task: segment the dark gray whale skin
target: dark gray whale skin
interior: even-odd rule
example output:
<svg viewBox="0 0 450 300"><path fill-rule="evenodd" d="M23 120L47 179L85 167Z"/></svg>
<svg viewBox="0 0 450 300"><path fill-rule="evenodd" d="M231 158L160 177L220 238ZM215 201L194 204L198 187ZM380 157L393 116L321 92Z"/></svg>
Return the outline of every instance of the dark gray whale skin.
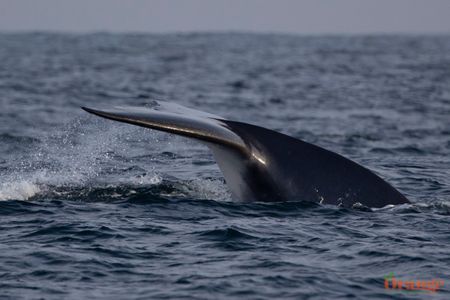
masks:
<svg viewBox="0 0 450 300"><path fill-rule="evenodd" d="M212 151L217 162L234 197L243 201L262 201L266 202L285 201L310 201L347 207L351 207L358 203L364 206L378 208L390 205L409 203L408 199L393 187L371 171L340 155L322 148L278 132L250 124L227 120L211 114L187 108L170 102L154 101L147 106L141 107L126 106L103 109L82 108L86 111L105 118L193 138L205 143Z"/></svg>

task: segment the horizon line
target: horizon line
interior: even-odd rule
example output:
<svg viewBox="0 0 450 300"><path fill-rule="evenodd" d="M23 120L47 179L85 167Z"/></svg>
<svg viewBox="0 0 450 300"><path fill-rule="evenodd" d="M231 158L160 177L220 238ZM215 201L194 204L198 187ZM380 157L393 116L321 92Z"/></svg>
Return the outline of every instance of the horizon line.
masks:
<svg viewBox="0 0 450 300"><path fill-rule="evenodd" d="M265 35L273 35L304 36L401 36L445 36L450 35L450 31L391 31L387 32L379 31L355 32L325 32L301 32L283 31L243 30L228 29L198 30L172 30L162 31L136 30L113 30L99 29L89 30L63 29L64 30L53 29L0 29L0 34L64 34L79 35L102 34L108 34L153 35L178 35L201 34L242 34Z"/></svg>

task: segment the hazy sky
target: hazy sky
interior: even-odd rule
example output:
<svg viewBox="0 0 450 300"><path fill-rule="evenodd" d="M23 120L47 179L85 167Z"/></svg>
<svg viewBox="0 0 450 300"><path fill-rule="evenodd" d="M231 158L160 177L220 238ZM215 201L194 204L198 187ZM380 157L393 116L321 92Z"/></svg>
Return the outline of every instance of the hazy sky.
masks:
<svg viewBox="0 0 450 300"><path fill-rule="evenodd" d="M299 33L306 34L329 33L450 33L450 0L270 0L116 0L0 0L0 31L31 30L86 31L134 31L157 32L192 31L215 31L220 30Z"/></svg>

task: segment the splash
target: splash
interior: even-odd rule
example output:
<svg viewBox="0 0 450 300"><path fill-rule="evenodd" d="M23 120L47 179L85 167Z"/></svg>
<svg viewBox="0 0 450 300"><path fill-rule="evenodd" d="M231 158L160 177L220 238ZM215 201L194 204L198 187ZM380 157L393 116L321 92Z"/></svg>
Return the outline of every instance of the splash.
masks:
<svg viewBox="0 0 450 300"><path fill-rule="evenodd" d="M14 161L10 162L7 169L0 171L0 200L24 200L65 195L70 198L82 198L93 193L98 193L116 198L150 187L167 184L173 188L173 194L194 199L212 199L222 201L232 200L224 181L216 179L184 179L176 178L172 181L164 182L163 178L156 169L162 168L170 173L179 162L172 158L177 157L189 163L189 159L182 155L186 150L186 140L175 137L171 138L161 133L137 127L127 126L122 124L109 122L96 118L88 117L74 120L63 128L48 133L41 137L36 137L39 143L31 144L29 151Z"/></svg>
<svg viewBox="0 0 450 300"><path fill-rule="evenodd" d="M140 129L105 122L101 120L94 120L84 118L75 120L61 130L49 133L39 139L42 143L15 161L11 162L9 167L1 172L0 193L0 200L25 200L56 187L88 187L99 186L103 184L99 178L106 177L111 170L118 169L125 163L120 160L120 153L127 153L129 146L126 144L130 141L141 141L143 133ZM159 183L162 179L154 172L143 169L144 174L130 176L127 183L133 185L150 185ZM155 140L158 136L145 131L145 139ZM107 180L112 178L102 178Z"/></svg>

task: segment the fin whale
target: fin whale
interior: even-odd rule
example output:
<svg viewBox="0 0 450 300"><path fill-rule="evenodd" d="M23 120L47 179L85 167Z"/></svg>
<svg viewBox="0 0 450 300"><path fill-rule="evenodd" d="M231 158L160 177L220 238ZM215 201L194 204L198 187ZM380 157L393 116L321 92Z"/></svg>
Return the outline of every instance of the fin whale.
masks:
<svg viewBox="0 0 450 300"><path fill-rule="evenodd" d="M370 207L381 207L391 204L409 203L408 199L393 187L368 169L338 154L314 145L278 132L261 127L241 122L227 120L215 115L191 109L170 102L155 101L144 107L123 106L104 109L97 109L82 107L85 111L104 118L167 132L199 140L210 148L222 172L234 198L244 201L310 201L347 207L351 207L357 203Z"/></svg>

